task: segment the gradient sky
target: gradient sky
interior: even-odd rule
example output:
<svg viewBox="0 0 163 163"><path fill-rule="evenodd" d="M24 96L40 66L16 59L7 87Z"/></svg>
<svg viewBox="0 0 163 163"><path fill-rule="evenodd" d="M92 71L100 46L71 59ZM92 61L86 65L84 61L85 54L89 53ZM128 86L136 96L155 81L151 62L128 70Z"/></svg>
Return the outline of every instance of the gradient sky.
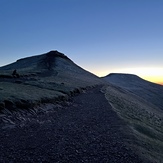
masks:
<svg viewBox="0 0 163 163"><path fill-rule="evenodd" d="M104 76L112 72L134 73L150 81L163 83L163 4L163 0L0 0L0 66L8 64L24 57L45 53L51 50L57 50L65 54L77 64L87 70L99 76Z"/></svg>

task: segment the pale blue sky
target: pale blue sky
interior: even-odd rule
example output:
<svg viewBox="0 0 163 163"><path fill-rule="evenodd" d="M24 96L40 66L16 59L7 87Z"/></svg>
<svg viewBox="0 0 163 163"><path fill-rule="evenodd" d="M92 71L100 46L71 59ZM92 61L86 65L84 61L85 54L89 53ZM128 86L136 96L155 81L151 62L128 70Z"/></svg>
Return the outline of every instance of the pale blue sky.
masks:
<svg viewBox="0 0 163 163"><path fill-rule="evenodd" d="M0 66L13 62L20 58L45 53L51 50L57 50L64 53L77 64L86 69L100 76L105 75L111 72L123 71L124 70L130 72L134 68L163 68L163 0L0 0Z"/></svg>

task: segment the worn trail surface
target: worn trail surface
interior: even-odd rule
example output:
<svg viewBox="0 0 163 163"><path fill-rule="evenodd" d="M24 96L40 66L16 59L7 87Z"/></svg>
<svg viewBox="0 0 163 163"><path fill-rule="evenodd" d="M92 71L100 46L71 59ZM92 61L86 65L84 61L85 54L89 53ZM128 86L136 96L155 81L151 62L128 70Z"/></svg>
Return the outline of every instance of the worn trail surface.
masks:
<svg viewBox="0 0 163 163"><path fill-rule="evenodd" d="M68 105L63 106L55 111L50 112L50 114L40 114L36 115L35 121L32 121L21 127L16 127L12 129L5 129L0 132L0 162L52 162L71 162L75 163L80 162L101 163L105 162L114 163L135 163L142 162L134 152L130 148L126 147L124 143L128 138L122 129L125 124L116 114L112 109L105 98L104 94L100 92L101 87L97 87L92 89L73 98L72 102Z"/></svg>

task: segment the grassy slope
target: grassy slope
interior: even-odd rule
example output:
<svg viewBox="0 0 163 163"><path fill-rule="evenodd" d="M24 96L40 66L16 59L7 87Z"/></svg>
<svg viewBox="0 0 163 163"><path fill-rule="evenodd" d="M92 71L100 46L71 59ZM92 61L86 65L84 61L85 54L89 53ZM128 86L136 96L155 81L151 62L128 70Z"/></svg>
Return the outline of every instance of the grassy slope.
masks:
<svg viewBox="0 0 163 163"><path fill-rule="evenodd" d="M89 86L93 86L97 84L101 84L103 82L99 78L92 74L86 71L79 67L75 64L63 54L56 51L53 51L46 54L40 55L19 60L12 64L0 68L0 109L3 111L4 108L10 109L17 108L17 107L22 109L45 102L54 102L57 100L64 99L83 88L85 88ZM20 78L13 78L11 75L14 69L16 69L20 76Z"/></svg>
<svg viewBox="0 0 163 163"><path fill-rule="evenodd" d="M155 106L151 104L134 94L130 92L119 87L114 86L110 85L103 88L103 92L105 92L106 97L109 102L112 106L114 110L118 113L118 115L128 123L130 128L131 128L131 133L129 134L133 134L137 139L136 143L132 141L131 140L130 145L137 149L138 153L143 157L153 162L161 162L163 159L163 140L163 114L162 110Z"/></svg>
<svg viewBox="0 0 163 163"><path fill-rule="evenodd" d="M129 74L120 74L112 73L114 74L110 74L107 76L103 78L108 81L108 82L125 89L140 97L154 105L160 108L161 109L163 109L163 86L144 80L139 77L135 75Z"/></svg>

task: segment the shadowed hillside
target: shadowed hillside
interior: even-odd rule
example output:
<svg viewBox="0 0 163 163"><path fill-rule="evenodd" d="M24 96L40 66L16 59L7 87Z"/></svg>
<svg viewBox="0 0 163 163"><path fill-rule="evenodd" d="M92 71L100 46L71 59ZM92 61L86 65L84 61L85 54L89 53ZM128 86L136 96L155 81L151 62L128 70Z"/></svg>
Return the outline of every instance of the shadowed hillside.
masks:
<svg viewBox="0 0 163 163"><path fill-rule="evenodd" d="M70 62L70 59L68 57L61 53L57 51L50 51L50 52L40 55L29 57L17 60L16 62L2 67L0 69L3 70L21 69L25 69L27 72L27 69L33 70L42 69L53 69L51 68L55 67L55 62L57 57L59 58L63 58L69 60Z"/></svg>
<svg viewBox="0 0 163 163"><path fill-rule="evenodd" d="M0 69L0 108L2 111L7 108L7 109L11 110L15 108L21 108L19 109L29 108L30 106L37 105L40 103L54 102L57 100L65 99L69 96L76 92L78 92L83 89L90 86L94 86L102 83L102 80L96 76L86 71L71 61L68 57L61 53L57 51L50 51L50 52L40 55L30 57L17 60L16 62L2 67ZM19 76L12 76L14 69Z"/></svg>
<svg viewBox="0 0 163 163"><path fill-rule="evenodd" d="M125 74L111 74L103 78L110 84L103 89L103 93L104 92L107 99L119 116L126 121L132 130L132 134L137 138L136 142L129 144L136 148L140 155L151 160L152 162L156 162L160 163L163 159L163 153L162 155L163 147L163 90L163 86L148 82L135 75Z"/></svg>
<svg viewBox="0 0 163 163"><path fill-rule="evenodd" d="M112 73L114 74L109 74L108 76L104 77L105 80L114 85L118 86L127 90L133 93L138 96L143 98L145 100L152 103L154 105L160 108L161 109L163 109L163 86L161 85L160 85L146 81L135 75L129 74L116 74Z"/></svg>

